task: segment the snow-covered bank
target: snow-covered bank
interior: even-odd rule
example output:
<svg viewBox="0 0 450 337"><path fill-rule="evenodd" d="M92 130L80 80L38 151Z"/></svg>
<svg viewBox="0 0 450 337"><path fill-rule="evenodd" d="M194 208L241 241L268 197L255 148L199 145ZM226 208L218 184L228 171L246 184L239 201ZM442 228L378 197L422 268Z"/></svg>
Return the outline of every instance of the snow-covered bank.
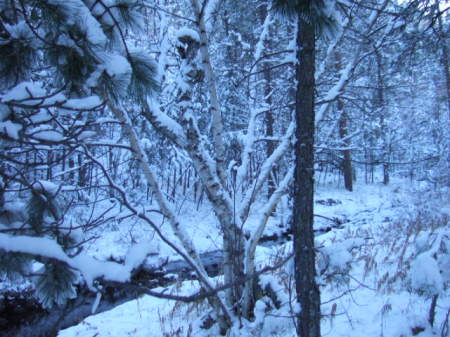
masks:
<svg viewBox="0 0 450 337"><path fill-rule="evenodd" d="M319 248L319 268L322 272L322 336L341 337L383 337L418 336L423 337L440 336L450 304L447 288L448 272L441 269L447 265L448 257L446 249L448 242L448 200L440 199L434 192L411 193L409 187L398 183L388 187L380 185L360 186L352 193L337 189L319 188L316 198L316 213L329 217L345 218L349 221L345 229L332 231L318 237L316 244ZM79 325L60 332L58 336L67 337L178 336L217 336L217 331L200 329L202 318L208 314L208 305L200 303L186 305L144 296L109 311L87 318ZM244 322L241 328L229 333L235 336L295 336L290 306L286 275L290 273L289 262L282 270L262 278L267 282L274 282L282 305L278 310L267 296L258 301L255 312L256 318L255 322ZM432 259L441 270L441 291L437 302L435 322L433 329L428 322L432 291L426 280L435 280L437 276L429 265L420 265L420 254L426 252L434 254ZM257 258L259 267L269 264L291 247L289 243L281 247L258 247ZM196 282L186 281L170 291L189 293L197 286ZM335 202L320 202L320 200L334 200Z"/></svg>

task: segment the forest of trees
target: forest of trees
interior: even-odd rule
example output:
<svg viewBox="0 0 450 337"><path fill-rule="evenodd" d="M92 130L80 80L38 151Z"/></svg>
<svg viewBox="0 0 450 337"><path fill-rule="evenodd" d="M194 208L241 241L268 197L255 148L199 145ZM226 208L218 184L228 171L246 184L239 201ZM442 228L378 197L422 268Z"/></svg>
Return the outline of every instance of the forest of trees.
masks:
<svg viewBox="0 0 450 337"><path fill-rule="evenodd" d="M316 278L316 250L314 244L314 186L331 179L341 188L352 191L355 183L388 185L393 178L423 182L436 191L450 188L450 75L449 55L450 29L449 2L440 0L7 0L0 0L0 282L31 282L34 295L45 310L66 305L76 297L82 284L98 295L106 287L137 289L157 297L187 302L206 299L212 313L209 317L223 336L242 320L255 320L255 304L263 293L270 295L270 287L262 288L259 276L294 260L295 292L302 310L295 311L298 337L320 337L320 293ZM101 232L128 220L148 229L156 239L188 264L200 286L198 293L185 297L154 291L137 277L149 255L153 254L155 243L133 236L123 260L99 260L87 252ZM223 283L219 284L210 276L180 209L188 202L197 211L207 204L221 235ZM274 213L284 213L282 225L293 230L293 250L275 265L261 269L255 261L256 249Z"/></svg>

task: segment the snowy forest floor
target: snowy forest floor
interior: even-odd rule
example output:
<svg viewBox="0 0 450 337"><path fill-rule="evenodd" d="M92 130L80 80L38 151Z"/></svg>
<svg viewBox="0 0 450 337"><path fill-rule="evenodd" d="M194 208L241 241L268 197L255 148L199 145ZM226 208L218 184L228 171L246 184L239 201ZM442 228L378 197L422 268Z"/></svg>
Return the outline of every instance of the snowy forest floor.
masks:
<svg viewBox="0 0 450 337"><path fill-rule="evenodd" d="M357 184L353 193L331 186L319 186L316 195L315 213L328 218L337 218L346 222L343 227L317 236L322 305L322 335L333 337L368 337L447 336L440 334L450 306L449 292L440 274L450 273L450 261L446 247L450 234L448 223L450 212L448 193L426 190L415 183L397 181L388 186ZM200 329L202 318L209 312L206 303L184 304L143 296L108 311L88 317L77 326L61 331L58 337L121 337L218 336L217 331ZM254 322L243 322L241 328L230 333L234 336L295 336L289 290L292 285L292 262L270 275L264 275L261 282L270 283L277 292L282 307L276 309L270 299L264 297L257 303ZM151 238L151 233L139 228L139 224L127 223L112 227L92 244L92 254L102 258L113 256L119 258L125 253L127 241L139 241ZM204 252L220 249L219 232L206 204L198 212L194 212L195 206L187 202L179 208L180 215L191 224L189 228L200 251ZM284 244L257 248L259 267L272 264L292 249L289 242ZM189 294L197 289L196 281L184 281L172 286L167 291L178 294ZM268 231L279 230L279 224L286 222L287 211L279 209L271 221ZM155 241L155 263L167 258L177 259L173 254ZM439 292L434 327L427 323L432 294ZM327 219L318 217L316 223L318 227L326 225ZM432 269L438 260L441 271ZM429 265L425 256L434 257Z"/></svg>

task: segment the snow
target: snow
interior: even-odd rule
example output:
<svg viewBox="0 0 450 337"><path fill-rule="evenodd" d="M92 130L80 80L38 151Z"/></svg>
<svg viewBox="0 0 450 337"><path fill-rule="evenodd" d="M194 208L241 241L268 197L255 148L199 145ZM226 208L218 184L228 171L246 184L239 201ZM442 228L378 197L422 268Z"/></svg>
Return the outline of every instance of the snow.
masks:
<svg viewBox="0 0 450 337"><path fill-rule="evenodd" d="M184 131L182 126L169 116L161 110L157 103L154 99L148 98L147 103L151 111L151 113L154 117L157 123L174 135L181 141L185 142Z"/></svg>
<svg viewBox="0 0 450 337"><path fill-rule="evenodd" d="M0 122L0 132L2 132L8 136L9 137L18 140L19 138L19 133L22 129L22 125L8 120L4 122Z"/></svg>
<svg viewBox="0 0 450 337"><path fill-rule="evenodd" d="M32 98L37 98L46 96L46 92L43 88L41 83L37 82L22 82L17 85L1 96L2 102L21 101L27 101L22 103L30 105L36 104L39 100L29 100Z"/></svg>
<svg viewBox="0 0 450 337"><path fill-rule="evenodd" d="M50 121L52 118L52 117L48 112L47 110L41 109L38 113L34 114L30 117L30 120L34 123L41 123Z"/></svg>
<svg viewBox="0 0 450 337"><path fill-rule="evenodd" d="M143 149L148 150L152 148L153 146L153 144L149 138L144 138L140 140L140 144Z"/></svg>
<svg viewBox="0 0 450 337"><path fill-rule="evenodd" d="M443 289L443 281L437 261L431 256L429 252L425 252L417 256L413 262L411 266L411 285L414 290L419 293L423 293L429 296L435 295L441 293Z"/></svg>
<svg viewBox="0 0 450 337"><path fill-rule="evenodd" d="M153 244L144 241L138 244L132 246L127 253L125 261L125 265L129 266L132 269L136 268L142 264L149 254L157 255L158 251Z"/></svg>
<svg viewBox="0 0 450 337"><path fill-rule="evenodd" d="M83 98L71 99L67 101L64 105L65 108L81 110L92 110L99 107L102 103L102 101L98 96L94 95L92 96L88 96Z"/></svg>
<svg viewBox="0 0 450 337"><path fill-rule="evenodd" d="M58 6L59 10L63 12L67 17L67 24L71 25L72 24L76 23L82 31L86 34L87 40L91 43L95 45L100 45L104 44L107 40L103 30L100 25L100 24L92 15L89 9L83 2L76 0L48 0L49 3L55 6Z"/></svg>
<svg viewBox="0 0 450 337"><path fill-rule="evenodd" d="M350 61L346 66L341 72L338 82L330 89L324 97L323 100L325 102L320 108L317 114L316 118L316 122L321 121L330 105L329 103L335 100L339 96L346 85L348 81L352 71L354 67L354 63ZM356 62L355 58L354 62Z"/></svg>
<svg viewBox="0 0 450 337"><path fill-rule="evenodd" d="M328 246L321 249L322 254L326 256L327 261L327 265L323 266L325 268L330 268L334 272L344 272L348 269L348 265L352 262L352 256L346 246L345 242L340 242Z"/></svg>
<svg viewBox="0 0 450 337"><path fill-rule="evenodd" d="M180 38L187 37L191 38L193 40L198 42L200 41L200 37L197 31L194 30L187 27L182 27L176 32L175 36L177 40L180 40Z"/></svg>
<svg viewBox="0 0 450 337"><path fill-rule="evenodd" d="M0 234L0 248L6 251L15 252L20 252L45 256L50 258L54 258L61 261L67 261L68 258L60 246L50 239L25 236L13 236L1 233Z"/></svg>
<svg viewBox="0 0 450 337"><path fill-rule="evenodd" d="M57 105L66 101L66 98L64 94L60 92L54 92L49 94L43 87L43 84L39 82L21 82L10 90L0 97L3 102L7 103L9 102L18 103L22 105L33 106L37 105L42 106L46 106ZM31 119L33 121L39 122L39 118L32 116ZM39 112L43 114L43 111Z"/></svg>
<svg viewBox="0 0 450 337"><path fill-rule="evenodd" d="M148 296L144 296L134 301L128 302L117 307L113 311L109 311L89 317L76 327L60 331L57 337L90 337L94 336L101 337L122 337L126 336L141 337L162 337L162 320L177 316L171 313L172 307L167 301ZM173 324L179 323L182 318L178 318ZM108 325L107 329L103 328Z"/></svg>
<svg viewBox="0 0 450 337"><path fill-rule="evenodd" d="M204 199L222 201L226 221L238 225L250 237L275 234L288 236L292 207L286 194L272 213L272 197L267 198L267 177L272 176L285 193L293 176L292 155L295 123L288 125L291 94L283 91L293 74L293 67L278 68L280 61L295 61L295 53L286 50L296 48L294 24L281 24L268 8L264 24L259 27L245 27L246 33L234 32L236 20L230 16L231 38L238 43L238 47L216 40L224 36L220 20L222 0L210 0L202 9L207 30L190 16L178 21L185 14L175 2L161 2L144 11L165 17L163 21L147 22L146 36L129 36L127 22L118 21L129 44L144 45L149 55L158 55L162 87L161 103L154 98L141 106L127 99L119 101L124 110L115 113L113 105L100 111L106 104L98 96L70 99L54 90L61 84L51 81L54 69L38 54L40 72L24 75L36 81L24 82L0 94L0 145L13 155L9 162L1 163L0 189L7 190L5 202L0 201L0 252L19 252L41 256L40 261L57 260L80 272L80 283L85 282L96 298L91 311L95 313L102 298L102 281L128 282L137 268L161 267L172 273L179 272L173 265L188 265L174 252L179 246L193 252L221 254L223 246L223 234L217 219L221 206L214 208L208 201L198 202L198 195L205 183L211 186ZM390 186L361 184L360 176L352 193L341 189L341 176L332 185L326 181L331 172L318 172L315 211L316 246L319 266L317 280L321 287L323 336L360 337L438 336L450 303L450 231L442 212L450 213L449 200L408 190L414 182L393 179ZM349 83L345 98L356 104L351 111L348 139L356 143L319 148L337 152L345 148L354 150L356 173L361 173L363 152L357 143L366 139L365 126L380 111L371 109L370 78L364 72L372 60L374 50L382 52L385 43L392 42L388 33L394 26L384 20L384 6L379 11L364 9L365 16L354 15L348 24L350 35L342 31L326 52L321 44L317 59L327 58L319 69L317 122L326 123L319 131L318 141L329 142L338 126L338 115L327 115ZM82 91L89 94L99 93L97 80L107 75L117 84L129 83L131 66L124 54L133 47L122 45L111 13L120 17L120 5L143 5L139 0L46 0L67 15L56 35L47 34L58 44L81 54L89 41L89 59L93 60ZM187 305L143 296L103 313L86 318L78 325L60 332L60 336L218 336L217 327L207 330L199 329L200 319L212 311L206 301ZM227 133L231 128L240 148L226 153L226 163L230 162L228 180L219 181L214 145L221 142L210 142L211 121L207 103L216 97L208 94L208 84L193 85L179 80L179 73L193 72L192 65L186 65L174 54L173 35L179 45L189 39L201 41L204 52L209 50L217 77L218 93L223 102ZM261 275L258 282L263 289L271 286L281 306L266 292L256 299L255 321L238 321L228 336L295 336L293 314L302 311L294 299L293 264L292 259L278 270ZM11 199L29 200L29 187L55 197L59 191L57 206L64 215L60 234L78 238L81 250L65 250L51 232L45 237L23 236L13 230L21 225L30 234L26 204L16 206ZM247 250L255 253L254 270L277 263L293 250L292 244L280 241L271 246L246 245ZM269 35L283 37L266 51L274 65L270 95L265 93L263 75L256 69ZM432 155L441 154L442 165L423 174L437 180L448 169L446 152L429 147L418 152ZM154 290L169 293L193 293L199 289L198 282L181 282L181 272L177 284ZM196 121L202 142L199 150L189 146L185 123ZM265 112L273 107L277 112L274 136L265 138ZM391 130L386 142L394 145L391 160L395 160L405 141ZM342 51L343 71L333 75L334 49L343 47L340 39L347 44ZM427 321L431 297L439 294L434 328ZM28 35L25 22L5 27L15 38ZM386 104L399 88L408 89L390 76ZM192 91L192 101L177 104L178 89ZM426 135L440 147L447 131L443 126L437 135ZM383 145L375 139L369 150L377 161ZM164 131L173 144L168 150L166 139L148 125L148 120ZM87 168L88 186L76 186L83 168ZM224 56L238 53L239 68L232 62L221 63ZM116 191L111 191L105 178L103 173L111 173ZM268 142L277 148L270 158L264 158ZM47 23L36 22L36 34L45 33ZM212 285L223 284L222 276L203 281ZM407 111L402 98L391 108ZM448 122L446 113L436 112L440 119L436 124ZM246 79L242 86L232 78L236 73ZM356 36L354 22L367 27ZM385 116L390 126L400 121L397 117ZM32 172L21 172L20 161L32 168ZM327 17L339 14L330 7L325 7ZM359 41L364 37L374 37L370 46ZM86 119L95 123L95 132L86 127ZM97 140L84 147L83 141L95 136ZM384 123L375 123L369 127L380 131ZM253 270L253 260L246 259L245 267ZM143 166L147 181L135 169ZM411 118L411 124L421 125L422 119ZM417 335L411 331L418 326L425 330ZM62 57L57 61L67 66L68 58ZM94 166L85 155L92 151ZM127 193L127 203L116 202ZM109 42L102 30L112 32ZM72 86L63 84L60 89L70 91ZM23 141L24 147L18 146L11 139ZM445 104L436 103L433 109L440 110ZM51 175L56 183L41 179ZM200 5L200 0L191 0L193 7ZM344 7L358 8L343 0ZM251 44L256 43L252 61ZM110 118L113 112L121 122ZM379 19L380 29L372 25ZM178 181L181 187L172 194ZM415 156L414 142L410 158ZM72 226L82 228L72 232Z"/></svg>
<svg viewBox="0 0 450 337"><path fill-rule="evenodd" d="M70 257L66 254L58 243L51 239L41 237L15 236L0 233L0 249L11 252L20 252L54 259L66 263L73 268L80 272L89 287L93 287L93 281L98 278L103 278L107 280L119 282L125 282L129 280L131 275L132 270L143 262L147 255L155 250L150 245L141 245L136 248L130 249L130 256L125 259L127 263L123 264L107 261L100 261L83 253L78 254L74 257Z"/></svg>
<svg viewBox="0 0 450 337"><path fill-rule="evenodd" d="M315 213L330 218L338 218L346 222L343 229L334 229L315 238L320 254L328 259L325 272L317 277L322 285L322 329L324 336L345 337L411 336L411 329L422 326L425 330L417 336L430 337L438 332L438 328L431 328L426 321L430 303L429 296L437 292L440 294L436 320L440 324L450 302L444 282L449 278L439 270L448 270L449 256L441 252L440 247L448 244L445 230L421 231L409 245L405 255L405 270L409 279L386 286L380 283L386 273L390 279L396 275L399 256L391 247L393 243L401 244L406 228L395 225L415 218L415 209L427 196L411 196L407 185L393 183L389 186L355 184L355 192L349 192L323 182L317 188ZM95 291L93 280L100 278L122 282L128 280L133 269L144 263L149 266L179 259L169 248L154 238L152 231L138 222L127 220L126 213L117 207L105 216L123 220L94 230L100 237L86 246L86 250L74 258L68 257L53 240L41 238L26 238L0 234L0 248L10 251L28 251L64 261L80 271L85 281ZM78 325L59 332L61 337L90 336L106 337L119 336L159 336L181 329L186 333L191 326L191 335L196 337L217 336L217 330L200 330L198 318L206 314L207 305L200 306L199 311L165 300L143 296L106 312L88 317ZM262 275L260 279L260 286L270 285L282 305L281 309L275 309L271 299L266 296L257 301L254 322L244 322L242 329L230 332L230 336L295 336L289 303L290 296L285 283L293 274L288 272L293 263L288 263L281 271ZM218 223L212 215L213 210L207 202L197 211L194 203L188 197L175 207L187 230L188 237L193 238L200 253L220 249L222 245ZM279 247L256 247L256 269L272 264L293 248L289 243ZM264 197L254 206L245 228L251 232L256 228L267 201ZM265 233L273 233L287 216L278 209L269 220ZM149 204L141 211L149 215L155 223L165 226L163 217L158 212L150 212L153 206ZM183 293L192 293L199 285L188 281L177 285ZM47 191L55 191L58 186L45 181L39 181ZM328 226L331 221L317 217L316 228ZM113 203L106 199L96 212L101 213ZM374 267L369 273L364 259L372 259ZM112 256L124 263L103 261ZM174 291L171 286L157 291ZM430 205L426 205L431 211L435 209ZM404 285L409 282L410 288Z"/></svg>
<svg viewBox="0 0 450 337"><path fill-rule="evenodd" d="M0 103L0 122L4 121L10 114L11 112L8 107L8 106L2 103Z"/></svg>
<svg viewBox="0 0 450 337"><path fill-rule="evenodd" d="M95 301L94 302L91 310L91 314L95 314L97 310L101 300L102 294L100 291L98 292L97 292Z"/></svg>
<svg viewBox="0 0 450 337"><path fill-rule="evenodd" d="M107 72L109 76L113 77L122 75L131 74L132 71L131 66L126 58L121 55L117 54L109 54L104 64L106 72Z"/></svg>
<svg viewBox="0 0 450 337"><path fill-rule="evenodd" d="M65 138L60 132L53 130L40 130L36 131L32 131L32 137L39 140L43 141L52 142L60 142L64 140Z"/></svg>
<svg viewBox="0 0 450 337"><path fill-rule="evenodd" d="M407 228L396 224L406 224L406 219L414 219L418 205L424 205L423 200L432 200L429 196L410 193L411 186L394 183L390 186L374 185L355 185L355 192L348 192L325 183L318 186L316 200L332 200L336 202L316 203L316 214L348 220L343 229L335 229L316 238L316 243L322 253L326 251L331 258L336 271L344 269L348 277L334 278L328 273L319 277L322 284L322 332L324 336L338 337L383 336L391 337L412 336L412 329L421 327L425 330L416 336L425 337L440 335L440 327L450 303L450 298L443 282L449 279L442 273L441 282L433 282L439 279L439 270L448 269L448 254L442 254L445 245L450 244L446 238L448 231L444 228L424 230L417 236L417 243L412 237L405 255L404 271L408 274L405 280L386 286L379 282L387 272L389 279L396 275L399 255L392 243L401 245ZM202 304L196 309L192 309L196 305L181 305L174 302L143 296L106 312L88 317L78 325L60 332L63 337L99 335L99 337L122 336L161 336L179 330L186 332L191 329L191 335L197 337L218 336L216 329L206 330L199 328L199 317L206 315L208 304ZM275 310L271 299L265 296L257 301L254 322L243 321L243 327L230 332L230 336L295 336L289 303L290 295L286 289L287 271L293 263L289 263L278 272L261 275L260 286L270 284L283 306ZM205 203L197 213L189 201L178 209L191 237L195 239L200 252L221 248L220 236L210 207ZM121 253L127 267L139 264L146 252L161 254L154 260L177 259L174 254L155 241L140 239L136 246ZM256 257L257 269L274 263L278 258L293 248L289 243L282 246L266 247L258 246ZM427 321L431 293L413 291L413 283L441 289L436 315L435 328L430 327ZM175 286L179 293L192 293L199 285L195 282L186 281ZM106 237L101 250L109 244L110 250L122 249L128 243L116 241ZM131 232L125 221L120 226L117 238ZM374 259L374 268L368 272L364 260L368 258ZM268 230L273 231L280 222L271 217ZM249 218L248 225L253 227L261 215L257 214ZM173 286L155 290L169 292L175 291ZM328 220L317 218L317 225L321 226ZM129 235L135 237L145 233L141 230ZM162 220L155 212L154 221ZM436 209L428 204L427 208L432 212ZM255 209L263 208L265 200Z"/></svg>
<svg viewBox="0 0 450 337"><path fill-rule="evenodd" d="M45 180L39 180L39 181L33 184L33 189L37 191L44 191L51 195L51 196L55 196L61 187L52 182Z"/></svg>
<svg viewBox="0 0 450 337"><path fill-rule="evenodd" d="M268 38L269 31L269 27L272 21L272 17L270 11L269 13L265 18L258 41L255 47L254 58L255 61L258 61L263 55L263 51L265 48L264 44Z"/></svg>
<svg viewBox="0 0 450 337"><path fill-rule="evenodd" d="M84 140L95 137L98 134L94 131L83 131L83 133L82 131L78 137L79 140Z"/></svg>

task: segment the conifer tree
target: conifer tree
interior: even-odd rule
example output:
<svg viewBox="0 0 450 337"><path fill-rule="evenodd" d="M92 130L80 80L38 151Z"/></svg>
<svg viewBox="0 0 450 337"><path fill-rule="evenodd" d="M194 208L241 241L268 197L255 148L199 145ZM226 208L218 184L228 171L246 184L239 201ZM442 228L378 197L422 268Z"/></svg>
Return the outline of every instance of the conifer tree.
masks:
<svg viewBox="0 0 450 337"><path fill-rule="evenodd" d="M316 34L320 32L329 31L335 24L330 1L318 0L274 0L274 6L282 15L297 18L297 57L296 78L297 82L295 107L296 125L295 164L293 202L294 206L292 228L294 235L294 266L297 298L300 308L297 314L297 334L301 337L320 337L320 294L319 287L316 282L315 253L313 225L314 193L314 148L315 126L314 96L315 88L315 46Z"/></svg>
<svg viewBox="0 0 450 337"><path fill-rule="evenodd" d="M154 62L144 51L128 46L126 39L128 34L139 33L143 29L141 11L145 0L9 0L0 2L0 105L0 179L1 183L0 230L12 235L53 238L70 255L74 256L80 251L75 232L63 219L64 201L59 188L61 180L52 179L51 168L69 155L69 163L75 161L74 157L83 147L83 140L92 135L89 125L96 118L108 113L104 106L119 106L126 102L142 103L156 87ZM29 273L29 259L36 259L44 265L35 280L37 294L44 307L66 304L67 299L75 297L74 284L79 276L66 265L44 257L4 251L0 250L0 271L8 276L15 276ZM11 207L16 198L28 200L26 207ZM80 168L79 184L84 184L85 172ZM38 167L45 167L48 173L44 177ZM76 158L81 162L79 153Z"/></svg>

